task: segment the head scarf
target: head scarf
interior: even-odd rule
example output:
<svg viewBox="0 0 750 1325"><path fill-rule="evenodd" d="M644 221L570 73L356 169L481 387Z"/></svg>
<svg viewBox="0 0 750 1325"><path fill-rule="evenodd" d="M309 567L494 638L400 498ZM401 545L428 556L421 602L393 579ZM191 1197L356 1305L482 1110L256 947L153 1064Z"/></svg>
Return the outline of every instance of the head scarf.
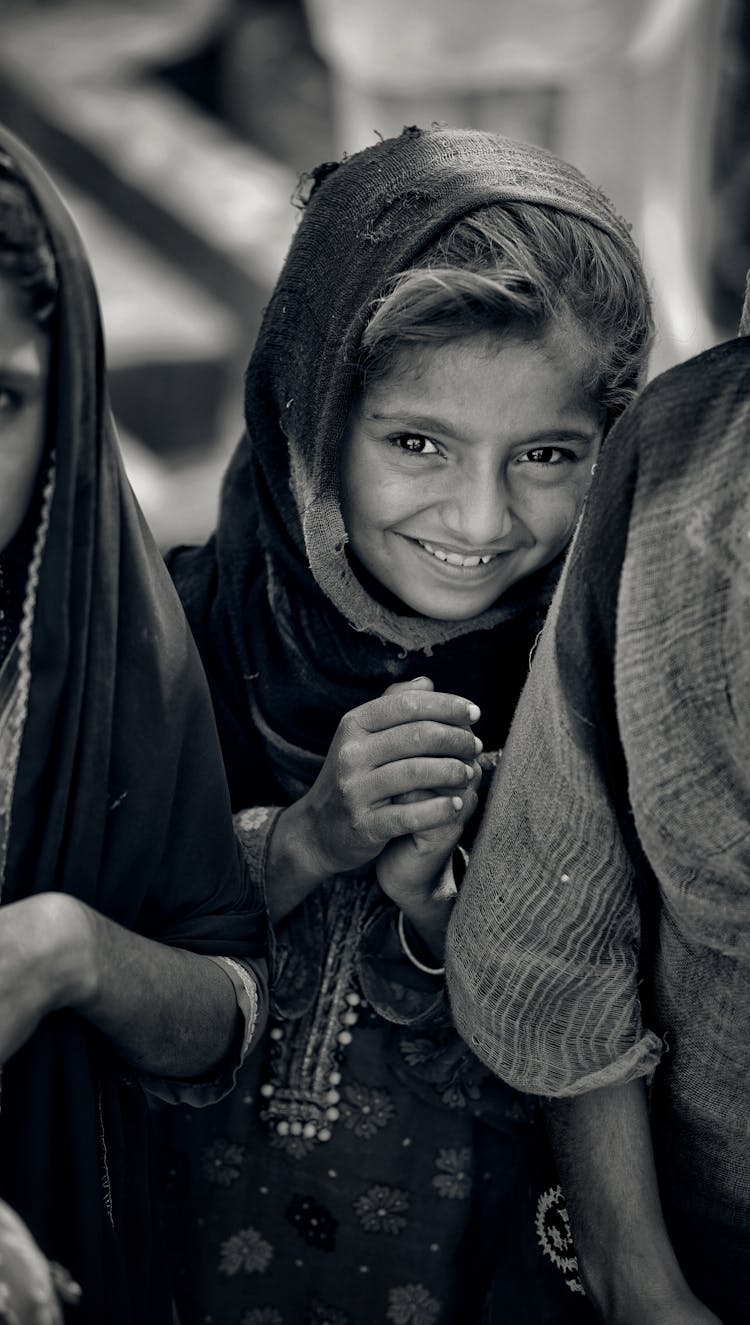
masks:
<svg viewBox="0 0 750 1325"><path fill-rule="evenodd" d="M39 165L11 135L0 132L0 146L24 177L47 226L58 275L58 300L52 322L47 451L18 642L19 678L13 735L10 819L1 902L7 903L50 889L70 893L123 925L164 942L203 952L253 956L262 949L259 928L252 916L248 881L238 856L208 687L177 597L123 473L108 402L97 299L80 239L62 203ZM4 1069L0 1107L0 1192L19 1211L47 1255L62 1262L85 1289L77 1319L87 1323L151 1321L158 1272L151 1259L145 1108L139 1087L121 1084L122 1068L109 1059L106 1045L70 1013L49 1017Z"/></svg>
<svg viewBox="0 0 750 1325"><path fill-rule="evenodd" d="M209 670L235 801L262 793L248 769L262 767L262 753L246 744L250 724L274 741L278 759L300 786L309 781L343 711L381 691L386 681L427 672L441 687L455 689L459 675L468 694L483 706L491 727L483 735L496 745L510 715L557 568L544 571L510 591L495 606L473 621L443 622L400 611L374 596L349 563L338 491L338 449L356 391L359 344L374 302L392 277L410 268L450 227L475 210L494 203L523 202L558 209L587 220L611 235L637 269L640 261L627 229L605 198L573 168L539 148L471 130L413 129L314 173L315 185L265 316L246 377L246 431L225 478L218 535L201 553L178 553L170 564ZM483 689L478 674L476 631L495 632L480 644L493 676L492 694ZM315 756L306 766L301 749Z"/></svg>

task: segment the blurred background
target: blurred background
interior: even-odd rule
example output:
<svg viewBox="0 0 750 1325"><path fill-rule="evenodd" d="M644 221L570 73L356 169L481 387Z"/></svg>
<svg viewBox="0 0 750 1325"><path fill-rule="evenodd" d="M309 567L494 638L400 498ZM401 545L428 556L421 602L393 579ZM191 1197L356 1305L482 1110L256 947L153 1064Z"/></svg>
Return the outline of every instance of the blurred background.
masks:
<svg viewBox="0 0 750 1325"><path fill-rule="evenodd" d="M214 524L221 473L242 426L242 374L268 297L299 214L291 204L299 173L417 123L445 122L495 130L549 146L588 173L632 223L654 288L658 330L652 373L735 334L750 255L750 0L0 0L0 118L41 156L65 196L87 243L102 300L113 401L130 477L161 546L204 539Z"/></svg>

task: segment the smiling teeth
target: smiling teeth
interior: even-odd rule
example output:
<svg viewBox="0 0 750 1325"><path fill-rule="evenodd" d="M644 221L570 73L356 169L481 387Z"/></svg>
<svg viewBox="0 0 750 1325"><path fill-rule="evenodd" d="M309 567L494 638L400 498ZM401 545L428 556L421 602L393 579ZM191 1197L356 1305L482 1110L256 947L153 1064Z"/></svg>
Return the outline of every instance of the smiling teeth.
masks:
<svg viewBox="0 0 750 1325"><path fill-rule="evenodd" d="M489 563L493 558L492 554L484 556L475 555L465 556L452 552L447 552L422 540L417 540L423 548L438 559L451 565L471 568Z"/></svg>

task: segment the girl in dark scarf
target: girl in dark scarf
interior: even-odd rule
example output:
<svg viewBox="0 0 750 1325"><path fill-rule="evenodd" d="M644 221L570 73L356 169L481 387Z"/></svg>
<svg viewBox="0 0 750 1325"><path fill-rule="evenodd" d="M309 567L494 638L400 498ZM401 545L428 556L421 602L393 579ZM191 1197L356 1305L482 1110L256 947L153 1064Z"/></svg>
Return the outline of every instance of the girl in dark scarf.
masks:
<svg viewBox="0 0 750 1325"><path fill-rule="evenodd" d="M238 827L254 875L265 888L273 949L273 1028L232 1099L196 1120L168 1117L169 1214L182 1318L260 1325L469 1322L478 1319L492 1265L502 1266L504 1320L563 1321L586 1313L570 1252L546 1260L533 1229L537 1199L554 1178L544 1169L542 1132L529 1101L491 1081L453 1032L444 997L440 951L455 892L450 855L476 805L481 762L491 765L506 731L604 432L638 385L650 336L649 302L636 250L612 208L577 172L542 151L470 131L411 129L340 164L320 167L247 372L246 431L226 477L218 532L203 549L175 552L170 564L209 674Z"/></svg>
<svg viewBox="0 0 750 1325"><path fill-rule="evenodd" d="M236 845L208 688L176 595L124 478L107 400L97 302L81 243L54 189L25 149L4 132L0 134L0 911L0 1193L18 1212L47 1256L63 1263L81 1288L74 1320L91 1325L170 1321L164 1271L155 1250L148 1173L148 1112L139 1078L164 1097L206 1103L230 1087L235 1069L262 1025L263 937L255 895ZM0 1297L9 1312L19 1307L3 1245Z"/></svg>

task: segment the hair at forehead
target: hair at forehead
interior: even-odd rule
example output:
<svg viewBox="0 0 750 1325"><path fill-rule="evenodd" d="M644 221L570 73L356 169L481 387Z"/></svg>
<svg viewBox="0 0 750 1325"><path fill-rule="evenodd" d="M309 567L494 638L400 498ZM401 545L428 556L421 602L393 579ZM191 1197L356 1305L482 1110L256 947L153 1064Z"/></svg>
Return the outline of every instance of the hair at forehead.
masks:
<svg viewBox="0 0 750 1325"><path fill-rule="evenodd" d="M468 215L444 232L412 268L395 276L373 307L361 341L360 370L368 380L389 371L399 351L407 346L437 344L485 331L502 336L541 336L554 324L572 321L583 332L582 341L592 346L592 392L598 396L611 424L641 384L652 337L651 306L644 275L632 249L595 224L552 207L520 202L488 206Z"/></svg>
<svg viewBox="0 0 750 1325"><path fill-rule="evenodd" d="M11 281L21 292L28 304L31 315L41 324L45 323L54 309L57 293L57 276L55 262L45 222L28 186L10 157L0 149L0 275Z"/></svg>

